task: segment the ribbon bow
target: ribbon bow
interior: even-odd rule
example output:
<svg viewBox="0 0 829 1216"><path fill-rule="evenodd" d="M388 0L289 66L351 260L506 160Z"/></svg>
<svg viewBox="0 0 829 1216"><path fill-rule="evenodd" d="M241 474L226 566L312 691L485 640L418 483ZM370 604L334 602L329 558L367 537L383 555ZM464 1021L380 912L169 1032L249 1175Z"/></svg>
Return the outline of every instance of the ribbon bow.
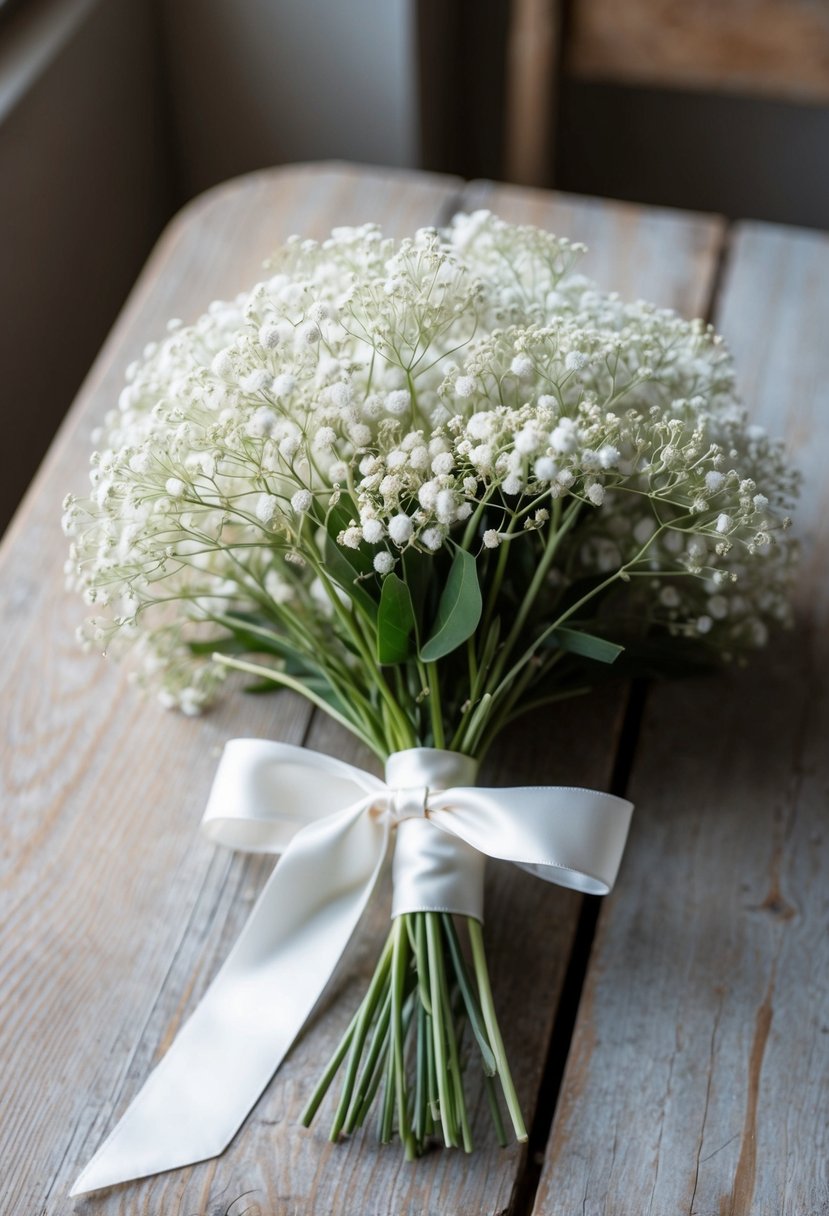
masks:
<svg viewBox="0 0 829 1216"><path fill-rule="evenodd" d="M550 882L591 894L606 894L613 886L627 835L633 804L608 794L566 787L474 788L477 764L471 758L439 749L411 749L389 757L385 782L353 766L311 750L263 740L236 739L225 746L202 822L208 837L231 848L282 855L231 952L188 1022L75 1184L72 1196L214 1157L229 1143L293 1043L331 976L375 887L393 831L396 836L393 865L393 916L412 911L448 911L482 919L485 857L506 859Z"/></svg>

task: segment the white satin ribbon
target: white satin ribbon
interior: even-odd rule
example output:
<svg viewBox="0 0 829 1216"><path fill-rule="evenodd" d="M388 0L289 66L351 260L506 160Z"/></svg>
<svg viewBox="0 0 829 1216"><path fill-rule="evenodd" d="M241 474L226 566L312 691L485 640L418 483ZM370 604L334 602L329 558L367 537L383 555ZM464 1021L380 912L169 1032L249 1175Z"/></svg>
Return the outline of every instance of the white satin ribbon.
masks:
<svg viewBox="0 0 829 1216"><path fill-rule="evenodd" d="M203 819L203 829L212 840L235 849L282 854L236 943L196 1009L106 1141L78 1177L72 1196L215 1157L228 1145L301 1030L333 972L374 889L392 834L395 830L393 915L419 910L448 911L482 919L485 857L507 859L554 884L603 895L613 886L627 835L633 805L612 795L564 787L474 788L476 765L470 758L439 749L411 749L389 757L385 782L353 766L307 749L262 740L236 739L225 746Z"/></svg>

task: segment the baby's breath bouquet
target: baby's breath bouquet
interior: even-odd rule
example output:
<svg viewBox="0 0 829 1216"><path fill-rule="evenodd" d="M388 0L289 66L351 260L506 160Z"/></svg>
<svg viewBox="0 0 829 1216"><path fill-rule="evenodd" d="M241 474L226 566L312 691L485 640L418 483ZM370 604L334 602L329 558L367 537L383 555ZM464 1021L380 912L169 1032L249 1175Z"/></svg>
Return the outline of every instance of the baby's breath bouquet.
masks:
<svg viewBox="0 0 829 1216"><path fill-rule="evenodd" d="M626 303L572 272L581 246L480 212L394 243L373 226L337 229L323 242L293 238L273 257L263 281L230 303L214 303L193 326L171 321L168 335L128 369L126 386L99 433L88 497L67 499L65 525L71 539L70 580L96 612L82 632L90 649L133 653L137 679L155 688L164 704L194 714L209 705L230 673L246 673L254 690L291 688L356 735L380 760L410 748L436 748L480 760L503 728L521 715L589 689L613 671L660 673L737 658L765 642L769 626L786 622L792 548L783 535L797 482L779 446L748 421L736 398L731 360L711 327L641 303ZM502 1097L517 1137L526 1137L495 1013L480 924L428 911L398 916L370 987L305 1114L309 1122L342 1062L347 1061L332 1136L358 1128L377 1101L381 1140L399 1134L408 1155L418 1155L432 1136L470 1149L461 1037L481 1064L498 1133L503 1141Z"/></svg>

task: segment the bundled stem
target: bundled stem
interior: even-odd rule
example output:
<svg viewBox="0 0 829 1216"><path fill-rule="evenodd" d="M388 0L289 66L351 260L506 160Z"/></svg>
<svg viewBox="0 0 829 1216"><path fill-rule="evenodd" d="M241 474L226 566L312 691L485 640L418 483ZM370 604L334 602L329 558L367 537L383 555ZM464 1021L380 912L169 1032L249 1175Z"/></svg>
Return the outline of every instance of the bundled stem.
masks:
<svg viewBox="0 0 829 1216"><path fill-rule="evenodd" d="M365 996L300 1118L308 1127L346 1059L344 1078L330 1133L332 1141L361 1128L378 1094L378 1138L384 1143L399 1135L409 1160L423 1154L432 1136L439 1135L446 1146L473 1149L464 1063L480 1068L498 1142L503 1146L507 1140L495 1081L499 1084L518 1141L527 1137L494 1006L480 923L464 917L471 951L471 970L464 955L460 936L451 915L422 911L396 917ZM470 1053L463 1051L466 1026L471 1030Z"/></svg>

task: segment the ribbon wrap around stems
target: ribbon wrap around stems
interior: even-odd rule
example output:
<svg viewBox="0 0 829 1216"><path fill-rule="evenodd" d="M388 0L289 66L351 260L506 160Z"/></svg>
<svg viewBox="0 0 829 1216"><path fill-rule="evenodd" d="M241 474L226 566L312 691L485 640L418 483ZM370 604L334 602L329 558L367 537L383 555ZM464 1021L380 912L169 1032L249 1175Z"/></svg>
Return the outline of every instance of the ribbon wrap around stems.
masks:
<svg viewBox="0 0 829 1216"><path fill-rule="evenodd" d="M203 829L212 840L238 850L282 855L229 956L195 1010L106 1141L80 1175L71 1193L75 1195L215 1157L228 1145L294 1041L331 976L374 889L393 832L396 836L393 866L393 916L414 911L449 911L482 920L485 857L506 859L552 883L593 894L606 894L614 883L627 835L633 805L615 796L567 787L474 788L477 764L467 756L437 749L413 748L388 758L385 782L353 766L307 749L262 740L236 739L225 746L203 819Z"/></svg>

